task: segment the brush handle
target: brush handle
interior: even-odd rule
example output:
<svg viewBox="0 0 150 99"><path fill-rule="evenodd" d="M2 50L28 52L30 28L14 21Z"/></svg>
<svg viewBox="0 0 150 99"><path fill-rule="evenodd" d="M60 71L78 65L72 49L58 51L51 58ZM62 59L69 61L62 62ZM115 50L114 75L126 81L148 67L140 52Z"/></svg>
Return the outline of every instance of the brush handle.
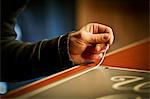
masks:
<svg viewBox="0 0 150 99"><path fill-rule="evenodd" d="M109 49L109 44L107 44L106 47L106 49L104 53L103 51L103 55L99 63L96 67L99 67L102 63L103 62L108 49Z"/></svg>

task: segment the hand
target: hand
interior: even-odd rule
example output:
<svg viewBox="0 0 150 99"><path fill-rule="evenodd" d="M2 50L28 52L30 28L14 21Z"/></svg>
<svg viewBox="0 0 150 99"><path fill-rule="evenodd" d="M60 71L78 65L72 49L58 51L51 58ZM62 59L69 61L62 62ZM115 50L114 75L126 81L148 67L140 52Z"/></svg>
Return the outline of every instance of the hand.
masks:
<svg viewBox="0 0 150 99"><path fill-rule="evenodd" d="M106 46L107 44L111 45L113 43L114 37L112 29L109 27L101 24L95 23L91 23L83 27L78 31L70 34L69 43L69 49L71 57L76 65L77 64L83 63L87 61L91 61L96 62L96 61L101 59L102 57L102 53L106 50Z"/></svg>

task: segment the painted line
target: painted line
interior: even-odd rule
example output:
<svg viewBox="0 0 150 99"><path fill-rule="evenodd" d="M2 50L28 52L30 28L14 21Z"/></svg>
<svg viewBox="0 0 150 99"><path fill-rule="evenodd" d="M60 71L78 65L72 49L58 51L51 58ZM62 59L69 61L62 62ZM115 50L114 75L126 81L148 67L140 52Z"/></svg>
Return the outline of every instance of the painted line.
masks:
<svg viewBox="0 0 150 99"><path fill-rule="evenodd" d="M107 66L103 66L98 68L102 68L106 69L104 68L109 69L122 70L127 71L140 72L146 73L150 73L150 71L142 70L133 69L123 68L113 67Z"/></svg>
<svg viewBox="0 0 150 99"><path fill-rule="evenodd" d="M44 91L54 87L67 81L82 75L97 68L98 67L94 68L96 67L91 67L86 70L80 72L80 73L73 75L69 77L63 78L65 79L60 80L48 85L42 87L29 93L22 95L14 99L26 99L31 97Z"/></svg>
<svg viewBox="0 0 150 99"><path fill-rule="evenodd" d="M8 94L5 95L7 95L15 93L21 91L19 90L24 90L24 89L36 84L40 83L44 81L52 78L59 75L74 69L78 68L80 66L76 66L71 68L70 68L63 71L59 72L55 74L53 74L47 77L43 78L42 79L31 83L19 88L15 90L10 91Z"/></svg>

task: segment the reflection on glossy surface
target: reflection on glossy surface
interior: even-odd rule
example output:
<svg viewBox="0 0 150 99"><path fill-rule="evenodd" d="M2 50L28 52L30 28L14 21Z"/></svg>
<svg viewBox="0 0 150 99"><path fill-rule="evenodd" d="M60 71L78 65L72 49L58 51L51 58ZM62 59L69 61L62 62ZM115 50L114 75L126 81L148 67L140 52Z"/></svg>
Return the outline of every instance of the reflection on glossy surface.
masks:
<svg viewBox="0 0 150 99"><path fill-rule="evenodd" d="M6 82L0 82L0 94L4 94L7 93L7 86Z"/></svg>
<svg viewBox="0 0 150 99"><path fill-rule="evenodd" d="M113 94L115 95L111 95L97 98L95 99L142 99L139 95L135 94Z"/></svg>

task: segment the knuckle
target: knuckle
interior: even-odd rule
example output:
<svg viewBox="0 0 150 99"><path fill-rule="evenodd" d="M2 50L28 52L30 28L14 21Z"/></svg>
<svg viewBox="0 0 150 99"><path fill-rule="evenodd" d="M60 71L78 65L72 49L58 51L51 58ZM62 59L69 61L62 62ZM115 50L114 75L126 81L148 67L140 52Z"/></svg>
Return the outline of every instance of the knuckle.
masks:
<svg viewBox="0 0 150 99"><path fill-rule="evenodd" d="M112 28L111 27L107 27L107 30L110 32L112 32Z"/></svg>

